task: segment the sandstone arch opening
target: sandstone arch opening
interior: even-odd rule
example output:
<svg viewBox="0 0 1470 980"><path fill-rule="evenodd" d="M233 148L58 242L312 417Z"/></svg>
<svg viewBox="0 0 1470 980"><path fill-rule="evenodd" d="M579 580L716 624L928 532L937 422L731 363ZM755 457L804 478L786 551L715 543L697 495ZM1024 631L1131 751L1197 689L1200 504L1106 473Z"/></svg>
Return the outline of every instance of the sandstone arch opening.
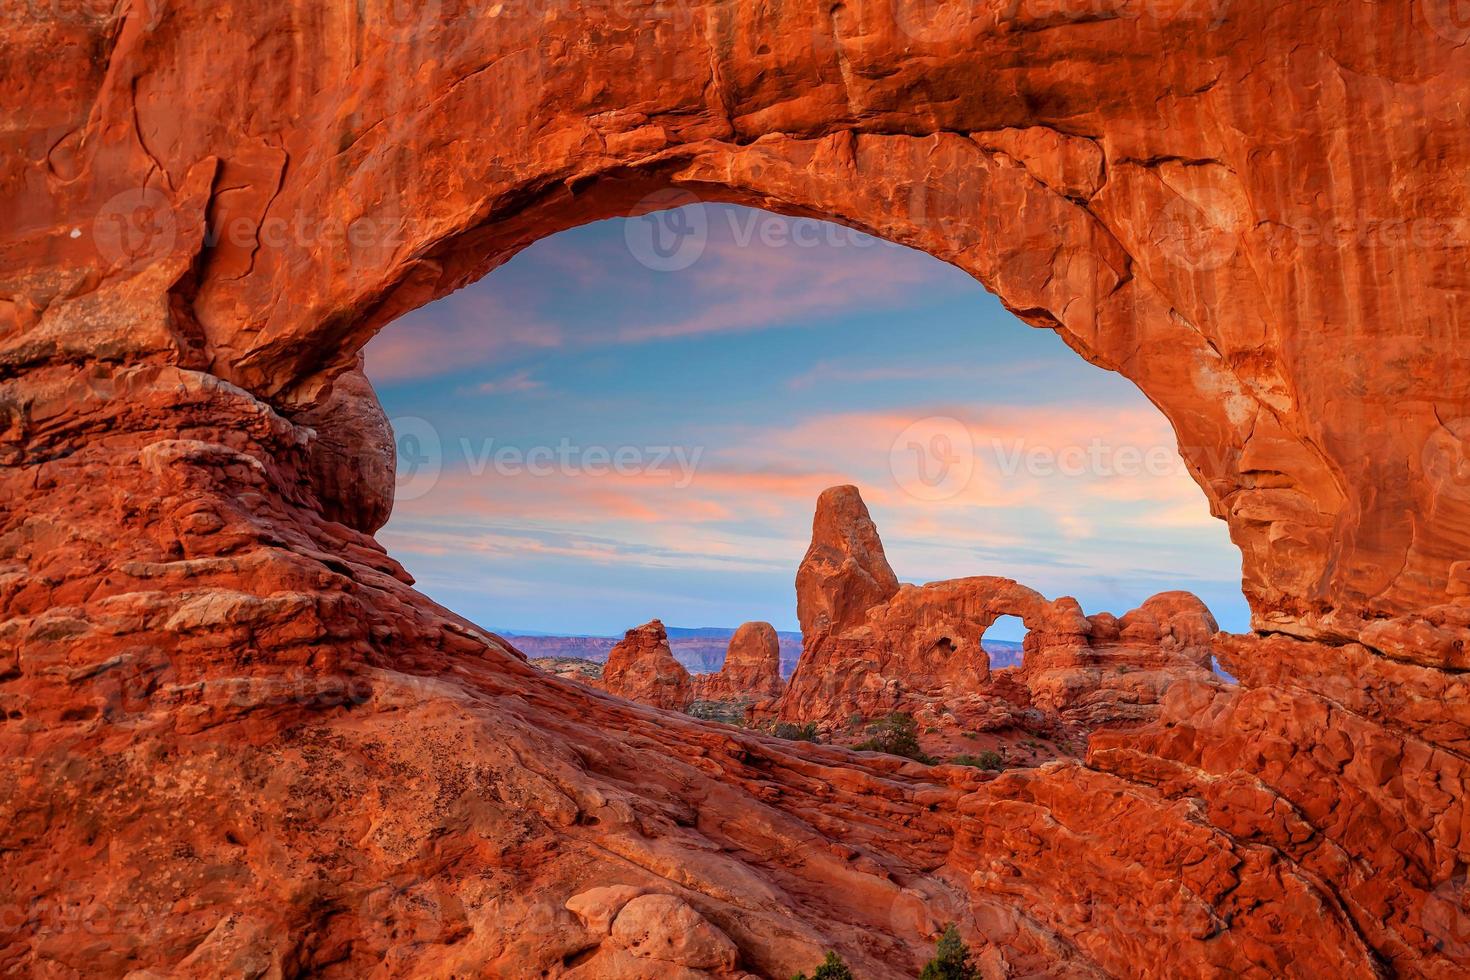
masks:
<svg viewBox="0 0 1470 980"><path fill-rule="evenodd" d="M551 671L717 720L819 728L826 740L866 742L867 727L917 701L860 696L861 677L840 697L792 663L803 642L791 580L806 548L818 495L832 484L855 483L882 520L885 544L906 580L931 581L997 574L1020 579L1050 596L1077 595L1090 612L1133 609L1154 593L1192 585L1238 630L1247 627L1236 552L1179 459L1168 423L1127 381L1084 364L1049 332L1027 328L960 269L839 225L748 208L703 203L589 225L542 239L491 276L383 331L366 349L366 363L400 439L400 500L381 536L432 596L503 635ZM981 637L1007 631L956 622L896 671L903 691L952 689L967 698L995 666L1019 666L1021 633L989 655ZM970 757L966 720L934 698L919 734L945 756ZM775 655L733 638L740 624L771 624ZM1080 752L1086 733L1057 723L1045 750ZM991 718L982 722L1029 744L1037 733ZM657 628L621 647L622 632L655 619ZM728 646L740 680L719 679ZM621 661L635 653L647 663L630 673ZM779 701L794 666L796 694ZM1084 669L1076 656L1047 669ZM1005 692L1027 703L1033 695L1014 685Z"/></svg>
<svg viewBox="0 0 1470 980"><path fill-rule="evenodd" d="M982 636L982 645L990 657L992 667L1019 666L1022 660L1023 644L1027 630L1020 616L1012 614L999 615Z"/></svg>

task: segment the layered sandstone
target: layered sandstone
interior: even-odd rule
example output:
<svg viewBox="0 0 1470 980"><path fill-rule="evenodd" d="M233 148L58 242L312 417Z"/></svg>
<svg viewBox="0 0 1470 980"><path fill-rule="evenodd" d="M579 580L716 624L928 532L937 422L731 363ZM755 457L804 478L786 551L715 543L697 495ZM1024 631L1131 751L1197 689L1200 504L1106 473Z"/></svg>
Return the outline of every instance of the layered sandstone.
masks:
<svg viewBox="0 0 1470 980"><path fill-rule="evenodd" d="M678 711L685 711L694 699L694 684L688 671L673 657L663 622L655 620L627 631L622 641L612 648L602 672L599 686L622 697L655 707Z"/></svg>
<svg viewBox="0 0 1470 980"><path fill-rule="evenodd" d="M798 569L796 583L797 611L805 651L808 636L819 632L838 633L848 627L862 624L868 609L889 599L899 590L899 582L887 560L875 525L856 487L847 484L826 489L819 498L814 519L811 543Z"/></svg>
<svg viewBox="0 0 1470 980"><path fill-rule="evenodd" d="M763 700L779 696L785 687L780 671L780 647L777 632L771 624L764 622L748 622L741 625L730 639L724 662L717 673L694 675L695 695L700 700L723 701Z"/></svg>
<svg viewBox="0 0 1470 980"><path fill-rule="evenodd" d="M1041 640L1027 648L1020 672L1033 704L1092 731L1111 724L1154 720L1169 688L1187 676L1203 682L1212 671L1212 641L1219 628L1207 607L1192 593L1177 591L1155 595L1121 618L1103 612L1089 617L1085 645L1055 644Z"/></svg>
<svg viewBox="0 0 1470 980"><path fill-rule="evenodd" d="M1105 612L1089 617L1072 597L1051 600L1009 578L980 576L916 585L903 584L879 599L866 568L881 568L892 574L875 524L855 486L830 488L819 497L813 522L813 543L796 578L799 610L848 610L844 616L814 615L803 618L803 655L784 695L761 715L794 723L818 722L829 728L895 712L917 714L941 736L945 728L985 731L1013 728L1036 734L1079 736L1108 725L1146 721L1157 716L1164 692L1178 680L1211 681L1211 641L1218 628L1204 603L1187 592L1160 593L1120 619ZM1001 615L1019 616L1027 630L1021 667L993 677L981 640ZM846 556L854 551L833 544L861 541L861 562Z"/></svg>
<svg viewBox="0 0 1470 980"><path fill-rule="evenodd" d="M912 977L940 924L954 919L1000 975L1453 977L1465 974L1470 631L1470 269L1462 226L1470 201L1464 25L1451 2L864 4L603 5L574 12L430 3L200 5L12 4L0 42L0 464L0 970L33 975L561 975L647 947L651 915L581 917L568 902L604 886L678 899L655 907L700 935L658 969L718 976L736 946L736 970L786 977L838 948L860 977ZM420 596L371 535L390 496L385 455L322 417L376 418L371 391L337 388L370 335L560 229L677 203L669 189L843 222L951 261L1092 363L1128 376L1172 422L1190 472L1239 547L1257 634L1215 640L1236 686L1186 681L1167 689L1158 721L1095 736L1086 761L985 775L766 739L633 704L537 672L501 642Z"/></svg>

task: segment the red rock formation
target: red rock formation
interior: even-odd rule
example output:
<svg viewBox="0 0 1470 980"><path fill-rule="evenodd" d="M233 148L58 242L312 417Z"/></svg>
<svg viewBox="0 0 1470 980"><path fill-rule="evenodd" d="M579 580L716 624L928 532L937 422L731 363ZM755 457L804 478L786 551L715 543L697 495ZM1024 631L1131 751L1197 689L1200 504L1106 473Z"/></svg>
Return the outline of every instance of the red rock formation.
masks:
<svg viewBox="0 0 1470 980"><path fill-rule="evenodd" d="M826 490L818 499L813 544L798 575L798 609L864 609L862 616L804 618L804 652L784 697L761 710L761 717L836 725L854 717L870 719L896 711L924 715L927 724L983 731L1012 727L1061 734L1070 723L1073 736L1105 725L1153 719L1167 687L1185 677L1203 680L1210 674L1210 644L1217 627L1206 606L1188 592L1156 595L1120 621L1106 612L1089 618L1070 596L1053 601L1010 579L983 576L901 587L886 600L873 601L872 577L830 559L834 549L825 542L861 540L864 559L888 571L879 534L855 487ZM993 681L981 638L1001 615L1018 615L1027 629L1020 672ZM847 587L858 591L855 601L842 596Z"/></svg>
<svg viewBox="0 0 1470 980"><path fill-rule="evenodd" d="M688 671L674 659L662 621L655 619L644 625L628 630L623 639L610 651L599 685L611 693L651 706L677 711L685 711L694 700L694 684Z"/></svg>
<svg viewBox="0 0 1470 980"><path fill-rule="evenodd" d="M1033 704L1091 730L1125 721L1135 722L1154 719L1168 689L1183 677L1207 678L1211 670L1211 644L1218 627L1207 607L1191 593L1179 591L1157 594L1120 620L1105 612L1090 617L1085 645L1049 643L1043 639L1027 646L1020 675Z"/></svg>
<svg viewBox="0 0 1470 980"><path fill-rule="evenodd" d="M717 673L694 675L695 695L698 699L715 701L762 700L779 696L786 687L780 675L780 650L777 632L771 624L763 622L747 622L740 626L730 640L723 665Z"/></svg>
<svg viewBox="0 0 1470 980"><path fill-rule="evenodd" d="M820 632L839 633L847 627L863 624L867 609L890 599L899 589L899 582L888 563L875 526L856 487L848 485L829 488L820 495L814 518L811 544L797 571L797 611L805 649L807 636Z"/></svg>
<svg viewBox="0 0 1470 980"><path fill-rule="evenodd" d="M998 971L1021 975L1462 976L1470 959L1465 912L1470 490L1464 465L1470 409L1470 271L1462 230L1470 197L1464 26L1444 0L1369 3L837 4L608 5L555 18L538 6L255 4L180 3L12 4L0 59L0 464L0 971L44 975L568 975L606 939L565 904L595 887L625 885L677 897L737 946L737 969L787 976L837 947L862 977L912 976L939 923L954 918ZM421 597L368 534L391 492L378 464L345 482L320 411L372 333L562 228L659 207L668 188L847 223L952 261L1091 362L1129 377L1172 421L1190 471L1240 547L1257 635L1218 640L1219 658L1241 684L1175 683L1156 723L1095 739L1088 759L999 777L768 740L637 706L538 673L500 642ZM343 410L373 418L364 389Z"/></svg>

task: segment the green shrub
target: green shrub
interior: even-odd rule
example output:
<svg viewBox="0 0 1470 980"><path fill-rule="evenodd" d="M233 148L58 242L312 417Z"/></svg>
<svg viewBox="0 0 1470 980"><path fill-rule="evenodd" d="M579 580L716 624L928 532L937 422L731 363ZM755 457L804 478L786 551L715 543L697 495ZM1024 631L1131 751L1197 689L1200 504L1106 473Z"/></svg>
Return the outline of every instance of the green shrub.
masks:
<svg viewBox="0 0 1470 980"><path fill-rule="evenodd" d="M989 770L997 771L1005 768L1005 757L995 750L985 750L976 755L963 754L955 756L951 761L955 764L969 766Z"/></svg>
<svg viewBox="0 0 1470 980"><path fill-rule="evenodd" d="M788 722L778 722L773 727L770 733L779 738L795 741L818 742L819 738L815 721L799 725Z"/></svg>
<svg viewBox="0 0 1470 980"><path fill-rule="evenodd" d="M809 980L855 980L854 975L851 970L835 952L829 951L824 959L811 976ZM807 974L803 972L795 975L791 980L808 980Z"/></svg>
<svg viewBox="0 0 1470 980"><path fill-rule="evenodd" d="M917 723L911 714L897 712L868 727L869 738L854 747L860 750L875 751L900 756L929 765L934 765L936 761L923 752L919 745Z"/></svg>
<svg viewBox="0 0 1470 980"><path fill-rule="evenodd" d="M936 954L925 966L920 975L920 980L978 980L980 973L970 962L970 950L961 938L955 925L951 923L946 926L936 945Z"/></svg>

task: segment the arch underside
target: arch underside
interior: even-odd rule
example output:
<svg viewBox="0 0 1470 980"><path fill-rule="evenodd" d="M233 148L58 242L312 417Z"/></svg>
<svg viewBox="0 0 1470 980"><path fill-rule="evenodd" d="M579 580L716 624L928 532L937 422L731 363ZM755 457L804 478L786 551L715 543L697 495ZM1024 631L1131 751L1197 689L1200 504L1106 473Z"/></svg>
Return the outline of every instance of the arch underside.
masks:
<svg viewBox="0 0 1470 980"><path fill-rule="evenodd" d="M1422 4L1325 4L1266 11L1120 2L1079 21L1000 2L964 7L962 19L914 21L919 6L706 4L686 8L463 11L385 31L381 12L315 4L242 12L226 32L203 6L37 19L18 31L3 90L16 95L0 209L14 217L0 242L0 415L5 421L0 573L1 867L26 909L0 922L0 955L28 968L206 970L225 955L317 972L564 971L608 951L565 901L594 887L623 883L678 894L735 941L744 969L785 976L839 948L862 976L910 976L936 925L953 919L1012 971L1180 975L1453 974L1464 961L1466 694L1470 536L1466 242L1444 232L1467 208L1463 49L1447 43ZM537 674L499 641L425 599L373 539L393 490L380 408L354 365L363 343L398 316L481 276L536 239L588 220L633 213L669 186L718 200L840 221L953 262L1091 362L1131 378L1173 423L1189 468L1241 550L1256 634L1216 639L1218 659L1241 685L1179 684L1156 727L1093 740L1086 762L988 776L784 743L642 708ZM120 194L165 203L157 234L123 249L104 229ZM1437 239L1369 232L1404 216L1441 228Z"/></svg>

